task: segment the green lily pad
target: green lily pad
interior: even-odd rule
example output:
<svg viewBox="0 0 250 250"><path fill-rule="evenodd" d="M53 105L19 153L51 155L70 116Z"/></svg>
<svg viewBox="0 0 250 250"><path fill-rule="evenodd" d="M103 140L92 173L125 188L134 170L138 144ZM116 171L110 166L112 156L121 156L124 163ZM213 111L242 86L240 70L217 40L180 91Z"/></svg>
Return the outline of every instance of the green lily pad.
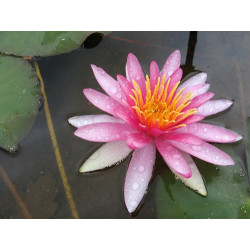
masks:
<svg viewBox="0 0 250 250"><path fill-rule="evenodd" d="M22 59L13 57L0 55L0 147L1 147L9 151L15 151L19 143L30 129L35 119L38 109L40 93L40 89L36 75L29 62Z"/></svg>
<svg viewBox="0 0 250 250"><path fill-rule="evenodd" d="M88 36L93 33L89 31L85 32L81 31L22 31L11 31L13 32L6 31L2 31L0 34L0 51L1 53L27 57L42 56L48 56L60 54L69 52L80 47L81 45Z"/></svg>
<svg viewBox="0 0 250 250"><path fill-rule="evenodd" d="M196 161L200 171L205 180L208 193L208 197L202 197L184 186L180 181L175 179L167 168L162 177L159 181L157 187L157 214L159 218L250 218L250 194L245 177L241 168L239 160L234 153L231 145L217 145L221 149L230 154L234 159L237 165L233 166L215 166L199 160Z"/></svg>

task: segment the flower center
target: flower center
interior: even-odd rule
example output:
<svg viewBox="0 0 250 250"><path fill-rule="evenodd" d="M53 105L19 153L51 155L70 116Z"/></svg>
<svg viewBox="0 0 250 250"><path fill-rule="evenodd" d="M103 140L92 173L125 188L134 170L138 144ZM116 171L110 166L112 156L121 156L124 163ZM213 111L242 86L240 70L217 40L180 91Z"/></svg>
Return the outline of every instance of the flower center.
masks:
<svg viewBox="0 0 250 250"><path fill-rule="evenodd" d="M134 103L133 109L134 109L136 118L143 125L149 128L157 128L164 131L168 130L172 130L176 129L180 127L186 126L185 121L186 118L198 112L196 109L190 109L183 111L191 102L191 98L193 97L192 92L187 93L184 96L180 94L183 92L184 88L177 92L177 89L180 83L181 82L177 82L174 86L170 87L172 85L170 77L166 82L165 79L165 73L162 78L159 77L156 85L151 89L151 84L148 76L146 74L146 95L144 99L140 88L134 79L133 82L133 87L132 92L134 92L130 96Z"/></svg>

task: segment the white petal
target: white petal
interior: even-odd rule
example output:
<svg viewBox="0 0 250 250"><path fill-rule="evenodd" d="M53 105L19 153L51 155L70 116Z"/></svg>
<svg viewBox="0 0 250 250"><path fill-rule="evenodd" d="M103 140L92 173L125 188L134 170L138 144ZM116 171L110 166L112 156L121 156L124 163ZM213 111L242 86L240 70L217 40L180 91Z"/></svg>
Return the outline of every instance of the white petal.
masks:
<svg viewBox="0 0 250 250"><path fill-rule="evenodd" d="M124 197L125 203L129 213L134 212L140 203L147 190L149 182L152 176L153 168L155 161L156 152L156 148L153 142L151 142L144 147L136 150L135 151L129 165L128 170L126 176L124 188Z"/></svg>
<svg viewBox="0 0 250 250"><path fill-rule="evenodd" d="M203 72L201 73L199 73L194 76L190 78L182 84L181 85L180 87L183 88L185 88L189 86L193 86L201 83L205 83L207 79L207 73Z"/></svg>
<svg viewBox="0 0 250 250"><path fill-rule="evenodd" d="M187 186L203 196L207 196L207 193L206 188L204 184L203 179L196 165L190 155L184 152L181 153L191 169L192 173L192 175L190 178L186 178L182 176L172 169L170 168L173 173Z"/></svg>
<svg viewBox="0 0 250 250"><path fill-rule="evenodd" d="M108 115L102 114L98 115L89 115L75 116L68 119L68 122L72 125L78 128L87 125L97 123L107 122L116 123L124 123L123 121L119 119Z"/></svg>
<svg viewBox="0 0 250 250"><path fill-rule="evenodd" d="M205 116L209 116L215 114L219 112L221 112L229 108L233 103L231 100L224 99L220 99L218 100L211 100L207 102L198 108L199 115L200 114Z"/></svg>
<svg viewBox="0 0 250 250"><path fill-rule="evenodd" d="M128 156L128 154L132 151L127 145L125 141L117 141L115 142L110 142L103 145L93 154L88 158L84 164L80 167L79 172L89 172L102 169L108 167L109 167L116 163L121 161Z"/></svg>

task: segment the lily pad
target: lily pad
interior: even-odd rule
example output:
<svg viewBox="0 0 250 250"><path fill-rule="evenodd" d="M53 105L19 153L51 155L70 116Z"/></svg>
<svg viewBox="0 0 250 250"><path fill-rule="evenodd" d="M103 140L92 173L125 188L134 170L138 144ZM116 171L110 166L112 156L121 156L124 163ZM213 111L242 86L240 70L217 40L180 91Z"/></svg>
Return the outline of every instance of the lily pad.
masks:
<svg viewBox="0 0 250 250"><path fill-rule="evenodd" d="M170 171L165 171L158 183L157 188L157 213L159 218L250 218L250 194L245 177L241 168L239 159L236 156L231 145L220 145L219 147L233 157L236 163L236 166L221 166L221 167L212 165L199 160L196 161L200 171L205 180L208 193L208 197L203 197L185 187L179 180L175 180Z"/></svg>
<svg viewBox="0 0 250 250"><path fill-rule="evenodd" d="M1 147L9 151L16 151L18 144L24 137L30 129L35 119L38 109L40 93L40 89L36 75L29 62L19 58L0 55L0 147Z"/></svg>
<svg viewBox="0 0 250 250"><path fill-rule="evenodd" d="M81 45L89 35L94 32L89 31L85 32L81 31L11 31L13 32L6 31L2 31L0 34L0 51L1 53L27 57L42 56L48 56L60 54L69 52L80 47Z"/></svg>

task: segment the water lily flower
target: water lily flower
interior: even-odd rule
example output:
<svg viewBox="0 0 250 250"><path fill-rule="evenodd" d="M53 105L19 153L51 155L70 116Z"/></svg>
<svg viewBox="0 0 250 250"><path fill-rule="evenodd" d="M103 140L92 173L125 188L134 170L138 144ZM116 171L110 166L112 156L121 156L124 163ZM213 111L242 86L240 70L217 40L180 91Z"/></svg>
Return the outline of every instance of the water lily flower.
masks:
<svg viewBox="0 0 250 250"><path fill-rule="evenodd" d="M150 76L144 74L136 56L131 53L128 54L126 68L126 77L117 74L117 81L109 75L101 68L91 65L96 79L107 95L92 89L84 89L83 93L90 102L98 108L110 114L76 116L69 119L69 123L78 128L74 134L82 139L97 142L107 142L85 161L79 172L89 172L105 168L123 160L133 149L134 151L127 171L124 188L124 199L128 212L133 213L141 202L147 188L152 175L157 149L172 172L186 185L205 197L207 192L201 175L191 155L213 164L224 166L234 164L232 157L207 142L228 143L239 141L242 137L238 133L222 127L200 122L207 116L215 114L228 108L232 105L232 101L224 99L212 100L214 93L208 91L210 85L206 83L207 73L198 73L180 85L180 81L183 73L180 67L181 56L180 51L176 50L168 58L161 71L160 71L156 62L152 61L150 65Z"/></svg>

